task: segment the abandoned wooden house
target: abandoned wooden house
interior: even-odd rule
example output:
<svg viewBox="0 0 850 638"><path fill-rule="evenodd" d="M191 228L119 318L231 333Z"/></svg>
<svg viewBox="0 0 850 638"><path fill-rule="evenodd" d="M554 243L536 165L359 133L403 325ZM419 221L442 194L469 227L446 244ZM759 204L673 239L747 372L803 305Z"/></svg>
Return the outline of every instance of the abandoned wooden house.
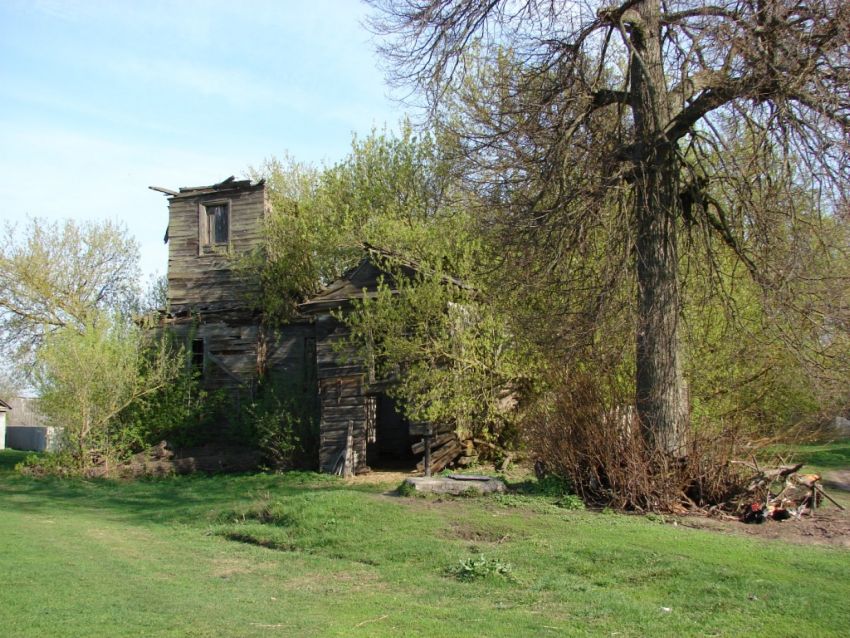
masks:
<svg viewBox="0 0 850 638"><path fill-rule="evenodd" d="M233 256L259 247L263 241L263 221L271 212L265 183L231 178L210 186L180 188L176 191L159 187L150 187L169 196L169 219L165 240L169 244L167 310L163 320L179 338L184 339L207 388L228 388L237 403L252 394L262 371L277 383L285 383L307 401L317 401L320 409L320 471L350 474L368 471L372 467L412 468L416 461L411 450L413 442L409 425L386 392L386 385L376 381L365 366L344 356L332 345L342 337L343 327L331 312L348 308L354 299L375 293L382 273L375 249L365 250L362 262L301 306L302 318L265 332L258 316L247 301L247 284L233 268Z"/></svg>

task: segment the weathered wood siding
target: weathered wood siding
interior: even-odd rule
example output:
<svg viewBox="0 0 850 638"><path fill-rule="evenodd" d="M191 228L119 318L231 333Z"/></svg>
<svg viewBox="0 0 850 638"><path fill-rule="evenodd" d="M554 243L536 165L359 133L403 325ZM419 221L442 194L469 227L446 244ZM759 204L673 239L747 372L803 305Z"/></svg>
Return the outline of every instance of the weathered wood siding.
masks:
<svg viewBox="0 0 850 638"><path fill-rule="evenodd" d="M346 334L343 326L329 315L325 314L316 317L316 352L321 410L320 427L320 471L333 472L347 448L349 428L352 434L352 455L354 463L353 471L357 473L367 469L367 443L370 431L374 432L374 398L366 396L364 389L364 365L351 360L351 352L339 352L335 346Z"/></svg>
<svg viewBox="0 0 850 638"><path fill-rule="evenodd" d="M169 201L169 228L168 299L171 311L177 313L196 307L209 307L244 304L245 284L234 276L231 261L233 256L257 247L262 242L263 220L268 208L265 185L259 184L251 187L195 195L189 194L172 197ZM208 247L203 244L202 220L204 215L203 207L214 202L227 202L229 206L229 244Z"/></svg>
<svg viewBox="0 0 850 638"><path fill-rule="evenodd" d="M241 387L250 395L253 391L261 369L273 377L276 383L284 383L295 392L315 395L315 336L312 324L308 322L284 326L273 334L263 334L256 321L250 315L228 314L218 317L209 314L201 314L172 326L173 333L184 342L188 352L192 352L192 340L203 340L204 354L203 378L205 387L212 389Z"/></svg>

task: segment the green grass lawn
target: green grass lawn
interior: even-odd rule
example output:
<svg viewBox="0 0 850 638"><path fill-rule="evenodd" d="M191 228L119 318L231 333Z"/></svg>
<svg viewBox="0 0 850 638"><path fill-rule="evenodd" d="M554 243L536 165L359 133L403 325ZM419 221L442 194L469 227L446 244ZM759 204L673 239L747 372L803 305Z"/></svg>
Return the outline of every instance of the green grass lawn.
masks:
<svg viewBox="0 0 850 638"><path fill-rule="evenodd" d="M850 440L832 442L799 445L792 447L786 447L784 451L791 456L796 462L802 462L806 464L805 470L821 473L842 469L850 469ZM779 452L784 450L780 446Z"/></svg>
<svg viewBox="0 0 850 638"><path fill-rule="evenodd" d="M524 636L846 636L850 627L850 551L784 544L665 525L646 517L562 510L540 497L438 500L387 495L388 486L348 486L340 480L312 474L189 477L133 482L34 480L11 473L19 453L0 452L0 636ZM512 566L509 578L492 575L464 582L449 573L462 560L482 554L493 563Z"/></svg>

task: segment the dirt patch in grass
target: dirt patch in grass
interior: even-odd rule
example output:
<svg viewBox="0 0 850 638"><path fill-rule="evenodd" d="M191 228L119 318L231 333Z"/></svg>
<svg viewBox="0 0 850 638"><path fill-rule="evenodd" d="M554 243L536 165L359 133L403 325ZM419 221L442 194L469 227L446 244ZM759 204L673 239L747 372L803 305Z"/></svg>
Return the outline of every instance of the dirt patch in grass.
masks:
<svg viewBox="0 0 850 638"><path fill-rule="evenodd" d="M350 477L344 480L346 485L376 485L391 484L395 486L401 483L404 479L419 475L408 472L390 471L376 470L368 473Z"/></svg>
<svg viewBox="0 0 850 638"><path fill-rule="evenodd" d="M728 534L741 535L770 540L780 540L800 544L814 544L850 548L850 513L833 508L818 509L814 515L798 520L789 520L778 522L769 520L762 524L745 524L738 521L727 521L695 516L678 517L671 522L687 527L710 530Z"/></svg>
<svg viewBox="0 0 850 638"><path fill-rule="evenodd" d="M507 531L495 529L485 529L477 528L462 522L456 521L452 523L450 528L446 530L445 535L447 538L458 539L478 543L487 543L500 544L508 541L512 538Z"/></svg>
<svg viewBox="0 0 850 638"><path fill-rule="evenodd" d="M228 559L217 559L213 561L211 575L216 578L226 579L236 576L247 575L263 571L267 572L272 570L275 566L275 563L267 562L255 562L242 559Z"/></svg>

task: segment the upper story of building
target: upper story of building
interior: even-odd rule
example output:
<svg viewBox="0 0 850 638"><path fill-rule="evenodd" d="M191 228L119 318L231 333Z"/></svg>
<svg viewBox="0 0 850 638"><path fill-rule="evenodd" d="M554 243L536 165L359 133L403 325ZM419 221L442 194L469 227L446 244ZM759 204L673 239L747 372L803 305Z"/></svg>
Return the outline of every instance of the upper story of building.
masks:
<svg viewBox="0 0 850 638"><path fill-rule="evenodd" d="M260 245L262 241L264 219L269 211L269 201L264 180L256 183L231 177L211 186L181 188L177 191L158 187L150 187L169 196L169 218L166 239L169 246L167 298L171 313L200 312L238 307L245 304L245 282L234 274L233 258Z"/></svg>

